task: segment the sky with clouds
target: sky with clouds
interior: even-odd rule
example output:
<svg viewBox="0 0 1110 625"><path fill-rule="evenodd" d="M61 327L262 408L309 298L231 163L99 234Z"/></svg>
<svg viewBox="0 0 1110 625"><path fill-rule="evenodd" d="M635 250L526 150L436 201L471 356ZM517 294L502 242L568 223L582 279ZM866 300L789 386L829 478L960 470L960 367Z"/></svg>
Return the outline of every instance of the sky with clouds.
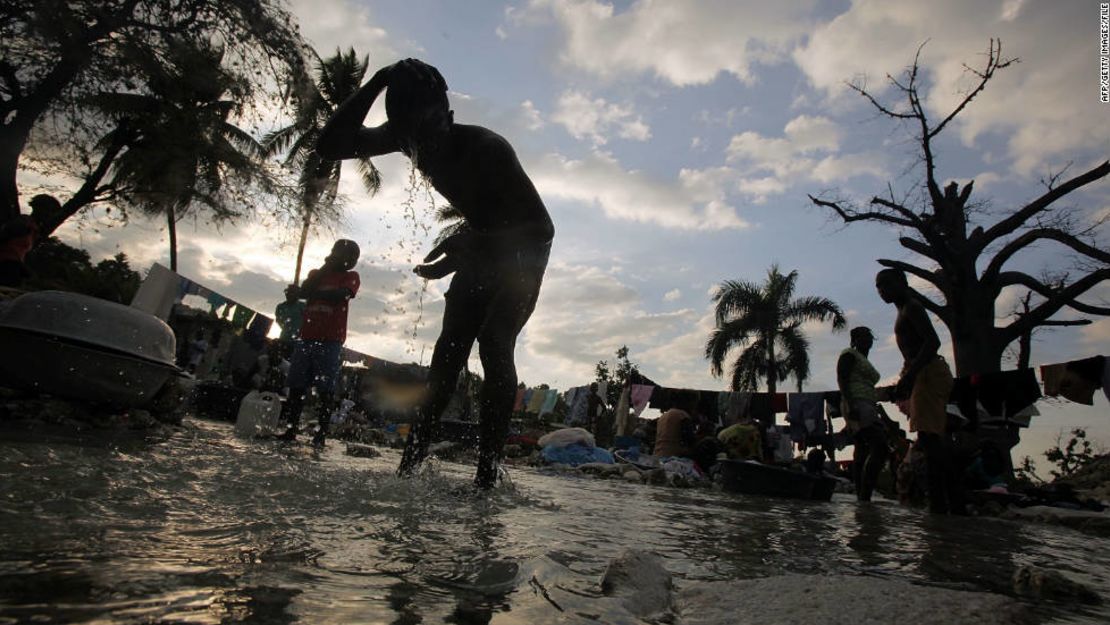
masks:
<svg viewBox="0 0 1110 625"><path fill-rule="evenodd" d="M808 202L807 193L866 199L887 189L908 190L920 182L911 129L881 117L845 83L863 84L883 99L893 96L884 77L904 71L920 45L927 111L936 118L947 113L971 83L964 66L979 67L992 37L1002 39L1003 54L1021 62L1003 71L937 140L939 178L975 182L975 196L989 211L1007 211L1039 195L1041 178L1070 164L1069 174L1084 171L1110 156L1109 106L1098 103L1098 3L1007 0L913 2L804 0L780 3L728 0L544 0L468 3L426 0L293 0L290 5L307 39L323 55L352 46L375 68L412 55L439 67L448 82L457 121L488 126L510 140L552 214L557 229L551 260L537 310L517 345L520 380L562 388L589 382L595 364L625 344L646 375L668 385L723 390L724 382L711 376L702 351L712 324L711 292L724 279L761 281L771 264L799 272L798 294L829 296L845 310L851 325L870 325L880 337L872 360L892 380L901 363L889 334L895 312L874 294L875 258L917 259L897 245L895 232L877 225L842 226ZM353 167L344 169L345 220L337 229L310 240L305 264L317 267L338 235L357 240L363 247L362 290L353 304L349 346L391 360L428 362L443 306L446 281L424 284L410 273L437 231L431 208L443 201L416 181L405 158L394 154L376 160L385 177L382 192L368 198ZM181 273L263 311L272 311L293 273L296 232L259 218L217 230L200 222L180 226ZM143 267L168 257L162 224L139 221L113 228L93 213L59 232L99 257L122 251ZM1039 454L1062 429L1081 425L1110 446L1110 410L1102 396L1093 408L1047 401L1017 454ZM1032 360L1039 364L1110 352L1110 318L1093 325L1038 334ZM812 390L835 388L834 364L848 335L812 326ZM1083 223L1110 212L1110 182L1104 180L1066 198L1058 207ZM1049 243L1014 258L1015 268L1069 267L1064 249ZM1109 284L1087 296L1090 302L1110 302ZM1001 317L1020 293L1006 292L998 309ZM367 123L385 119L379 102Z"/></svg>

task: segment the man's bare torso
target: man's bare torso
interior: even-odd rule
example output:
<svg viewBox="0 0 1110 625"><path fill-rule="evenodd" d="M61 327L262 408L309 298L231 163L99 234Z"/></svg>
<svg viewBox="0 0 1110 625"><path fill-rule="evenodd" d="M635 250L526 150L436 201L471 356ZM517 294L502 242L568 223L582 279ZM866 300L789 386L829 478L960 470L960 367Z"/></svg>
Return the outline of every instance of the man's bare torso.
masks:
<svg viewBox="0 0 1110 625"><path fill-rule="evenodd" d="M922 306L911 298L897 308L898 312L894 329L896 341L904 361L908 365L917 355L921 350L925 338L921 336L910 317L917 315L926 315Z"/></svg>
<svg viewBox="0 0 1110 625"><path fill-rule="evenodd" d="M508 142L498 134L479 126L456 124L452 126L450 145L441 153L416 162L432 185L448 202L462 213L471 227L481 233L495 234L506 229L527 226L540 238L549 241L554 229L550 217L532 183L525 173Z"/></svg>

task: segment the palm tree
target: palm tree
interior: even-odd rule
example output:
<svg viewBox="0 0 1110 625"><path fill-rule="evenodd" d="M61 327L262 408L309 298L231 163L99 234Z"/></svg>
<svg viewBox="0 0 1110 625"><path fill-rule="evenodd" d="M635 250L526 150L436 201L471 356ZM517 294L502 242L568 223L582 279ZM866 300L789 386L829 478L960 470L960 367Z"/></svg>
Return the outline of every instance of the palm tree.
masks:
<svg viewBox="0 0 1110 625"><path fill-rule="evenodd" d="M453 235L459 233L469 230L469 225L464 216L458 209L451 205L447 204L436 208L435 220L443 226L437 234L433 241L433 246L438 245Z"/></svg>
<svg viewBox="0 0 1110 625"><path fill-rule="evenodd" d="M301 231L297 253L294 284L299 283L304 251L309 231L313 225L338 221L341 215L336 202L341 172L341 162L323 159L314 151L321 130L339 105L358 90L368 66L368 57L358 58L352 47L345 54L337 49L335 54L327 59L317 58L315 80L294 85L294 123L267 134L261 141L267 156L285 153L284 164L299 171L298 184L301 197ZM375 194L380 187L380 174L369 158L356 159L363 184L369 194Z"/></svg>
<svg viewBox="0 0 1110 625"><path fill-rule="evenodd" d="M744 347L731 368L731 390L757 390L759 381L765 379L768 391L777 392L777 384L792 375L797 382L799 392L809 375L808 339L800 326L807 321L831 321L834 330L842 329L847 324L840 308L831 300L821 297L793 297L798 273L793 271L786 275L781 274L777 265L773 265L768 272L766 281L762 284L740 281L724 281L714 294L716 326L706 343L705 356L710 360L713 376L723 376L725 358L732 347Z"/></svg>
<svg viewBox="0 0 1110 625"><path fill-rule="evenodd" d="M267 181L261 162L261 145L247 133L227 120L238 111L245 87L222 68L223 49L196 42L182 42L169 50L169 63L148 62L149 93L103 93L93 98L92 104L120 119L118 127L103 137L101 143L122 142L127 148L112 165L109 184L116 202L125 208L134 207L149 215L164 215L168 228L171 270L177 270L177 222L201 206L208 207L215 222L231 220L243 214L234 204L245 205L242 197L229 192L225 182Z"/></svg>

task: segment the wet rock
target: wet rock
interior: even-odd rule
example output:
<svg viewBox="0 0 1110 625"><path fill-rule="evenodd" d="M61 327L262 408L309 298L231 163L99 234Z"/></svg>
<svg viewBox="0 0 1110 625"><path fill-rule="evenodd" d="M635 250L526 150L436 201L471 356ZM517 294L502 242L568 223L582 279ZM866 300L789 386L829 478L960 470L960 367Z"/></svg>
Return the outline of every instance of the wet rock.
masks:
<svg viewBox="0 0 1110 625"><path fill-rule="evenodd" d="M667 472L661 468L657 468L649 471L644 474L644 481L649 484L656 485L662 485L667 483Z"/></svg>
<svg viewBox="0 0 1110 625"><path fill-rule="evenodd" d="M443 441L432 444L429 448L429 454L443 460L453 460L459 456L463 451L461 447L454 443L449 441Z"/></svg>
<svg viewBox="0 0 1110 625"><path fill-rule="evenodd" d="M607 476L619 474L620 469L619 465L603 463L586 463L578 465L577 469L582 473L593 474L605 477Z"/></svg>
<svg viewBox="0 0 1110 625"><path fill-rule="evenodd" d="M668 611L672 602L673 581L670 573L664 568L662 558L654 553L636 550L625 550L609 563L601 579L601 589L604 595L618 599L624 608L634 615L645 618Z"/></svg>
<svg viewBox="0 0 1110 625"><path fill-rule="evenodd" d="M384 445L388 443L388 438L385 432L381 429L369 428L364 428L359 431L359 438L362 443L369 444Z"/></svg>
<svg viewBox="0 0 1110 625"><path fill-rule="evenodd" d="M1068 509L1045 506L1033 506L1025 508L1010 507L1001 516L1008 519L1032 521L1066 526L1078 530L1102 536L1110 536L1110 513Z"/></svg>
<svg viewBox="0 0 1110 625"><path fill-rule="evenodd" d="M732 625L736 623L775 625L793 623L820 623L824 625L853 625L896 622L919 625L1030 623L1034 621L1017 601L1002 595L952 590L911 584L907 582L870 577L839 575L828 576L791 574L758 579L695 583L679 592L675 600L677 622L683 625Z"/></svg>
<svg viewBox="0 0 1110 625"><path fill-rule="evenodd" d="M1070 579L1057 571L1031 566L1022 566L1014 572L1013 583L1014 592L1018 595L1038 600L1076 601L1089 605L1098 605L1102 603L1101 597L1094 591L1082 584Z"/></svg>
<svg viewBox="0 0 1110 625"><path fill-rule="evenodd" d="M126 416L126 423L129 429L136 430L143 430L150 429L159 424L159 422L148 410L130 410Z"/></svg>
<svg viewBox="0 0 1110 625"><path fill-rule="evenodd" d="M634 483L641 483L642 479L640 474L637 472L627 472L622 475L624 480Z"/></svg>
<svg viewBox="0 0 1110 625"><path fill-rule="evenodd" d="M180 425L190 406L190 399L194 392L195 380L190 380L174 377L167 381L146 407L157 421L172 425Z"/></svg>
<svg viewBox="0 0 1110 625"><path fill-rule="evenodd" d="M368 445L356 443L347 443L346 448L346 454L353 457L374 458L380 457L381 453L375 448Z"/></svg>

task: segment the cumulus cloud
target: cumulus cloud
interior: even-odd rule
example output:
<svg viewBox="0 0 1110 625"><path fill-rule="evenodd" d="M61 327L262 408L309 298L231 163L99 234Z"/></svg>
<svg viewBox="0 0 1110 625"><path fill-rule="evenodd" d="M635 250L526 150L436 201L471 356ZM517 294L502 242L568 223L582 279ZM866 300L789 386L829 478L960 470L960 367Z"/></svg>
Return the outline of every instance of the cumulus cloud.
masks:
<svg viewBox="0 0 1110 625"><path fill-rule="evenodd" d="M559 97L556 110L552 116L552 120L563 125L572 136L579 140L588 139L596 146L603 145L608 142L609 136L614 133L621 138L639 141L645 141L651 137L650 128L629 104L619 104L607 102L604 98L593 98L587 93L575 90L568 90Z"/></svg>
<svg viewBox="0 0 1110 625"><path fill-rule="evenodd" d="M608 218L655 224L665 227L686 230L743 229L749 225L728 202L727 197L732 178L731 170L724 168L700 170L682 169L676 182L668 183L638 171L626 171L611 154L595 151L586 158L574 160L558 154L550 154L529 167L533 179L542 195L562 198L599 206Z"/></svg>
<svg viewBox="0 0 1110 625"><path fill-rule="evenodd" d="M600 360L612 360L614 352L624 344L641 353L646 346L667 342L677 328L685 327L695 320L694 312L686 310L654 314L645 310L640 292L620 279L619 272L590 265L558 262L549 267L536 310L526 329L518 350L525 361L533 364L524 366L521 371L522 379L539 381L558 380L567 385L586 383L593 375L593 365Z"/></svg>
<svg viewBox="0 0 1110 625"><path fill-rule="evenodd" d="M1074 36L1088 29L1094 14L1090 5L1079 3L1049 4L999 0L971 4L957 0L947 0L926 4L859 0L834 19L816 26L808 40L795 51L794 59L813 85L834 97L844 91L844 81L868 77L867 87L883 98L895 96L884 78L887 74L898 76L911 63L918 47L928 40L921 57L926 111L937 121L947 115L975 82L963 66L981 67L990 37L1000 38L1005 57L1019 57L1022 63L998 72L985 91L961 114L951 132L970 147L980 135L997 131L1008 137L1008 154L1022 174L1073 159L1084 150L1104 148L1110 138L1110 129L1096 121L1104 116L1092 75L1098 45L1094 37Z"/></svg>
<svg viewBox="0 0 1110 625"><path fill-rule="evenodd" d="M834 182L861 175L884 176L880 158L873 153L838 154L843 134L838 124L826 117L820 116L800 115L790 120L785 126L781 137L769 137L753 131L746 131L733 136L726 149L727 159L741 168L745 175L739 183L740 190L761 202L769 195L783 192L787 187L800 181Z"/></svg>
<svg viewBox="0 0 1110 625"><path fill-rule="evenodd" d="M377 26L369 10L364 6L360 6L350 0L290 0L289 8L298 21L303 36L325 57L331 54L336 48L345 49L352 46L360 55L370 55L371 69L398 60L397 47L383 28Z"/></svg>
<svg viewBox="0 0 1110 625"><path fill-rule="evenodd" d="M676 288L671 290L664 294L663 300L667 302L677 301L681 296L681 290Z"/></svg>
<svg viewBox="0 0 1110 625"><path fill-rule="evenodd" d="M522 112L525 127L534 131L542 128L545 124L540 113L531 100L525 100L521 105Z"/></svg>
<svg viewBox="0 0 1110 625"><path fill-rule="evenodd" d="M788 58L792 48L808 31L814 1L779 3L727 0L670 0L666 2L639 0L622 10L600 0L531 0L525 6L507 11L507 21L518 26L553 18L566 36L560 59L569 65L606 78L636 73L651 73L675 85L683 86L709 83L721 72L727 72L748 83L755 81L754 67Z"/></svg>

